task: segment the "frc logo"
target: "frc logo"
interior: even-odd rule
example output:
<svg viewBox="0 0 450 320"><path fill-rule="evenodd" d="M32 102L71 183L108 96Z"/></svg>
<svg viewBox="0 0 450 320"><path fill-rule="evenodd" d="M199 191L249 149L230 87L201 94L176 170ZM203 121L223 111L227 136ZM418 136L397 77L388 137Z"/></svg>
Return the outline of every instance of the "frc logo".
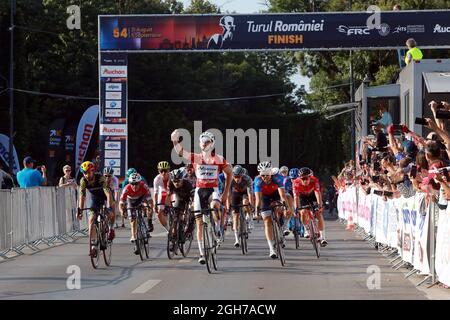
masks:
<svg viewBox="0 0 450 320"><path fill-rule="evenodd" d="M436 24L434 28L433 33L450 33L450 26L442 26L438 24Z"/></svg>
<svg viewBox="0 0 450 320"><path fill-rule="evenodd" d="M101 66L101 77L127 77L127 66Z"/></svg>
<svg viewBox="0 0 450 320"><path fill-rule="evenodd" d="M349 27L342 25L340 25L337 29L339 32L344 33L348 36L357 35L370 35L370 30L368 27L364 26Z"/></svg>

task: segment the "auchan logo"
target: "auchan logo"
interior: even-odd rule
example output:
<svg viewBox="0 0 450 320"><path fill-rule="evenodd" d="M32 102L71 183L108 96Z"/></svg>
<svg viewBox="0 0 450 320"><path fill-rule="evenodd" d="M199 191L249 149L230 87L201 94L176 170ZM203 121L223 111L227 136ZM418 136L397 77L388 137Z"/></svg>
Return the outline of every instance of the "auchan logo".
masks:
<svg viewBox="0 0 450 320"><path fill-rule="evenodd" d="M103 124L100 129L101 131L101 135L112 136L123 136L127 135L127 130L126 125L117 125Z"/></svg>
<svg viewBox="0 0 450 320"><path fill-rule="evenodd" d="M127 75L127 66L101 66L101 77L126 77Z"/></svg>

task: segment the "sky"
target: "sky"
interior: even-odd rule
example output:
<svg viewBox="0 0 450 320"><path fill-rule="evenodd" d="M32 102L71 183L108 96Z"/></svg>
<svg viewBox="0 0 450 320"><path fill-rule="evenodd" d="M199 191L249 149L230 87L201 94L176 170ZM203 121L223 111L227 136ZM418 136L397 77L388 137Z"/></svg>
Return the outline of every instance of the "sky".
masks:
<svg viewBox="0 0 450 320"><path fill-rule="evenodd" d="M220 7L222 13L223 12L250 13L258 13L262 10L267 10L267 8L264 4L265 0L208 0L212 3ZM309 92L309 78L301 76L299 72L290 78L297 86L304 85L307 91ZM186 8L189 6L192 0L181 0Z"/></svg>

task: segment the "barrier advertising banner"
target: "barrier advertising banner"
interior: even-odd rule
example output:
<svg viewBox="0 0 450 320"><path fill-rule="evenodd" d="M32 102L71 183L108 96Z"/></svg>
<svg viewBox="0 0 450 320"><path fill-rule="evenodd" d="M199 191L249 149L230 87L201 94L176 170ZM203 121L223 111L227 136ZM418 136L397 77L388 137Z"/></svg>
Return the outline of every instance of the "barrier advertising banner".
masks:
<svg viewBox="0 0 450 320"><path fill-rule="evenodd" d="M446 210L439 210L439 215L437 236L436 243L436 259L435 266L439 281L449 286L450 286L450 206L448 206Z"/></svg>
<svg viewBox="0 0 450 320"><path fill-rule="evenodd" d="M9 151L9 137L3 134L0 134L0 156L6 166L9 166L9 156L10 158ZM13 145L13 173L16 174L20 169L17 153L15 148Z"/></svg>
<svg viewBox="0 0 450 320"><path fill-rule="evenodd" d="M412 36L422 48L433 47L449 47L448 39L450 32L450 10L423 10L421 11L394 11L380 12L376 15L365 12L324 12L285 14L265 14L245 15L241 14L203 15L137 15L115 16L99 16L100 31L99 35L100 51L224 51L266 50L332 50L360 48L368 50L405 48L405 41Z"/></svg>
<svg viewBox="0 0 450 320"><path fill-rule="evenodd" d="M84 160L92 137L98 117L99 113L99 105L93 105L86 110L81 119L78 126L77 134L75 152L76 150L75 161L75 171L79 172L78 171L81 164Z"/></svg>
<svg viewBox="0 0 450 320"><path fill-rule="evenodd" d="M124 178L127 168L127 139L128 135L127 118L127 79L128 71L126 54L116 54L102 53L100 64L100 136L101 154L101 169L106 166L111 166L114 170L114 175Z"/></svg>

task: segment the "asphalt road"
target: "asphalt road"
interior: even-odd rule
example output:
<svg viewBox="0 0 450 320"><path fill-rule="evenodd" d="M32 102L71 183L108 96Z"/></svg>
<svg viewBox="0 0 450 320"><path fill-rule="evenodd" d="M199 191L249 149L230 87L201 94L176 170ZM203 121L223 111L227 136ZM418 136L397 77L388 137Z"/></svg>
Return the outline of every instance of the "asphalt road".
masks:
<svg viewBox="0 0 450 320"><path fill-rule="evenodd" d="M234 236L228 233L226 241L219 249L219 271L209 275L205 265L200 265L197 261L198 248L195 239L188 258L177 257L173 260L168 259L166 253L166 234L156 221L151 245L151 258L143 263L132 251L132 246L129 242L129 229L117 229L113 247L112 266L106 267L100 260L100 269L94 270L89 262L87 238L81 238L75 242L46 249L37 253L17 257L0 263L0 299L192 299L196 300L263 299L427 299L427 295L404 277L404 272L392 270L390 262L352 232L344 230L343 226L336 221L327 221L327 238L330 244L321 250L321 258L317 259L309 241L302 239L300 250L295 249L293 238L289 235L286 253L287 266L282 267L279 261L268 258L268 247L264 236L262 223L257 224L249 238L249 253L243 257L240 249L233 248ZM68 266L79 266L81 273L81 289L67 289ZM369 266L377 266L381 272L379 289L368 289Z"/></svg>

